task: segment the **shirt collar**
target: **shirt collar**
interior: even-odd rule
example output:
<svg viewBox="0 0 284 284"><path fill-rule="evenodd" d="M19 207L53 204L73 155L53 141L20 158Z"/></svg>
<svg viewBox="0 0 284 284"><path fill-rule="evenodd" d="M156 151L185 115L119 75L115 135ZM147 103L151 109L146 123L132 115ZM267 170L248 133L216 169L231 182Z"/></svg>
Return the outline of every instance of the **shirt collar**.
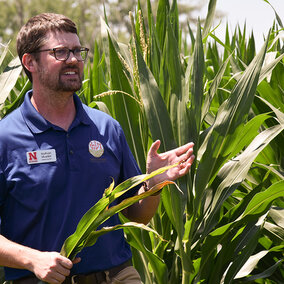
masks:
<svg viewBox="0 0 284 284"><path fill-rule="evenodd" d="M27 125L33 133L37 134L46 131L51 128L53 128L58 130L62 128L60 128L46 120L34 107L31 102L32 89L26 93L24 101L20 108L24 119ZM69 129L70 130L75 127L81 123L86 125L90 125L91 121L89 117L84 109L81 101L78 96L74 93L73 97L76 109L76 116Z"/></svg>

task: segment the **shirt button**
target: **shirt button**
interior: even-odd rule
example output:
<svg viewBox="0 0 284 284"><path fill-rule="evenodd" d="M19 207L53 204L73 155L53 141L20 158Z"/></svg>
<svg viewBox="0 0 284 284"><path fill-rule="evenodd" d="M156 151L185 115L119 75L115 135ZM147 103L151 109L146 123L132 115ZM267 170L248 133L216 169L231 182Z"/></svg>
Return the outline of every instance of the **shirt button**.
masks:
<svg viewBox="0 0 284 284"><path fill-rule="evenodd" d="M73 155L74 154L73 150L71 150L69 151L70 155Z"/></svg>
<svg viewBox="0 0 284 284"><path fill-rule="evenodd" d="M68 139L70 137L69 133L67 133L66 136Z"/></svg>

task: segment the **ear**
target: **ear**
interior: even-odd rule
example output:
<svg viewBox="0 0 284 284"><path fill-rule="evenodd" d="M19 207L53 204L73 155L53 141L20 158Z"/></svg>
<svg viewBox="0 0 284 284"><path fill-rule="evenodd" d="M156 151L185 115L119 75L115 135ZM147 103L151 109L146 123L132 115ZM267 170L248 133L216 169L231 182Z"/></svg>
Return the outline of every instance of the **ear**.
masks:
<svg viewBox="0 0 284 284"><path fill-rule="evenodd" d="M25 53L22 58L22 63L26 69L32 73L35 71L35 64L36 62L33 56L34 55L28 54L30 53Z"/></svg>

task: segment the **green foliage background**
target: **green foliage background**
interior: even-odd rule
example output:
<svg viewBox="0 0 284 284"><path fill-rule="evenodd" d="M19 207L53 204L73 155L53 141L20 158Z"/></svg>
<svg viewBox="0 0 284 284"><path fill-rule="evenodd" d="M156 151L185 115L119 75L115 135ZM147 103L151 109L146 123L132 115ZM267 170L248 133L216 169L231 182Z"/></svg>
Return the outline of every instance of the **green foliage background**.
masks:
<svg viewBox="0 0 284 284"><path fill-rule="evenodd" d="M134 14L129 15L132 35L128 45L115 38L106 18L101 27L101 38L94 43L92 60L85 66L85 81L79 95L84 103L109 113L121 123L132 151L143 172L145 168L146 153L153 140L160 139L162 143L161 152L190 141L195 143L196 160L189 175L178 182L183 195L170 186L163 190L160 207L149 226L162 236L162 240L150 232L134 228L124 229L133 250L133 260L145 283L273 283L284 283L283 255L284 247L284 160L283 156L284 146L284 98L283 41L279 35L283 25L276 12L276 21L266 39L261 50L256 54L253 35L247 38L245 28L237 27L231 36L227 30L225 42L215 37L212 24L215 16L216 0L208 1L208 14L205 22L197 25L196 33L189 24L186 40L181 35L177 1L159 0L157 4L157 12L153 12L151 2L147 0L147 7L142 9L139 1ZM15 58L0 76L0 99L2 116L6 115L20 104L24 94L31 86L24 76L19 76L21 69L19 61ZM7 50L2 53L1 59L5 57Z"/></svg>
<svg viewBox="0 0 284 284"><path fill-rule="evenodd" d="M6 46L9 41L10 50L14 56L16 55L15 42L16 37L19 30L30 17L45 12L52 12L64 14L72 19L77 25L80 35L81 43L91 49L91 58L94 45L94 39L98 39L100 34L100 17L107 16L109 24L117 38L124 42L128 42L131 34L131 26L128 15L130 11L134 12L137 1L129 0L119 1L121 0L59 0L55 1L51 0L0 0L0 43ZM181 16L186 15L186 19L192 22L196 22L193 16L193 12L198 10L206 4L205 0L199 1L193 0L188 3L184 2L179 4ZM152 7L155 12L157 8L157 1L152 1ZM141 6L146 9L147 1L142 1ZM186 28L187 22L184 21L180 23Z"/></svg>

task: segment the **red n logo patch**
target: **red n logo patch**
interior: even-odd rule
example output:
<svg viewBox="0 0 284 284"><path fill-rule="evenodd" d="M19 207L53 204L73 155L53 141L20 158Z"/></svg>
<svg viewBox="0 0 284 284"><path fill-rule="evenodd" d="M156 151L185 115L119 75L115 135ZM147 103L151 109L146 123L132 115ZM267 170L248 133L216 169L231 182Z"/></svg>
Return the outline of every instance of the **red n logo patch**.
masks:
<svg viewBox="0 0 284 284"><path fill-rule="evenodd" d="M29 162L36 162L37 160L37 152L28 152L29 160Z"/></svg>

